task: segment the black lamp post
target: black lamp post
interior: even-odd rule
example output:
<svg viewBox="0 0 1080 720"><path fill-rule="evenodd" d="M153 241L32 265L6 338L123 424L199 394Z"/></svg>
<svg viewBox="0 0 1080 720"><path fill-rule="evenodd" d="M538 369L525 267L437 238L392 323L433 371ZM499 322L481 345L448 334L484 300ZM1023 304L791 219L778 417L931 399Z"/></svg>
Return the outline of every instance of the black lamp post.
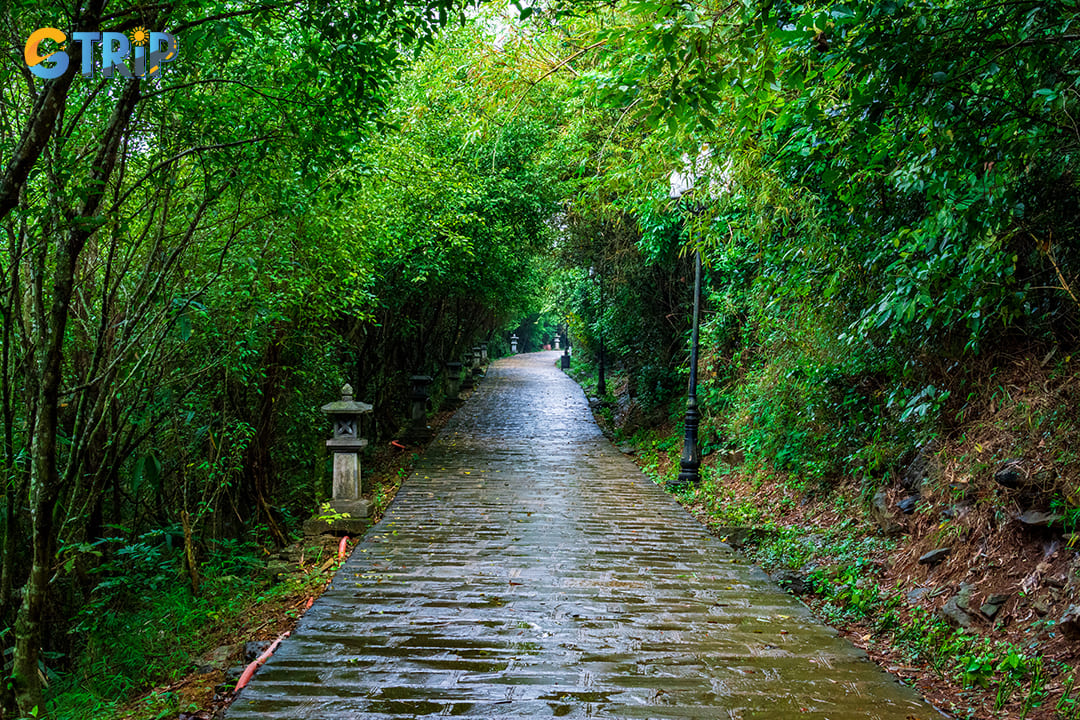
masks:
<svg viewBox="0 0 1080 720"><path fill-rule="evenodd" d="M702 267L700 251L695 249L695 267L694 298L687 408L686 412L684 446L680 462L680 470L677 481L678 487L700 482L701 453L698 444L698 430L700 419L697 395L698 336L699 332L701 271ZM685 165L682 172L675 171L671 174L669 197L677 202L686 195L692 193L703 165L709 165L709 152L706 145L695 162L684 156ZM688 208L693 215L701 211L701 203L695 203Z"/></svg>
<svg viewBox="0 0 1080 720"><path fill-rule="evenodd" d="M700 251L695 250L695 274L693 320L691 340L690 369L685 427L684 446L680 462L678 485L695 484L700 481L701 454L698 444L698 431L700 419L697 396L698 333L699 329L701 268Z"/></svg>
<svg viewBox="0 0 1080 720"><path fill-rule="evenodd" d="M598 283L599 291L599 317L598 324L599 346L599 359L597 392L601 399L606 395L605 366L605 349L603 333L603 313L604 309L603 286L602 275L591 266L589 272L590 278L595 277Z"/></svg>
<svg viewBox="0 0 1080 720"><path fill-rule="evenodd" d="M570 368L570 333L569 318L565 324L565 345L563 353L560 359L560 363L561 369L566 370Z"/></svg>

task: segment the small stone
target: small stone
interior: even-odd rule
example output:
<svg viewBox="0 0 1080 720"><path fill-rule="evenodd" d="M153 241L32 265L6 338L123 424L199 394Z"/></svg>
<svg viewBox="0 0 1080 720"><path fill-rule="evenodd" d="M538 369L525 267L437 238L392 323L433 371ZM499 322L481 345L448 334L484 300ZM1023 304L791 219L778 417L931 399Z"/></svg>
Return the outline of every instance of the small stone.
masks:
<svg viewBox="0 0 1080 720"><path fill-rule="evenodd" d="M621 453L628 455L632 455L637 452L637 448L632 444L627 442L628 443L622 443L618 445L618 448Z"/></svg>
<svg viewBox="0 0 1080 720"><path fill-rule="evenodd" d="M771 575L772 580L783 589L797 595L802 595L812 593L814 589L812 583L805 577L796 572L789 570L780 570Z"/></svg>
<svg viewBox="0 0 1080 720"><path fill-rule="evenodd" d="M244 655L245 661L249 663L257 659L271 644L269 641L247 641L244 646Z"/></svg>
<svg viewBox="0 0 1080 720"><path fill-rule="evenodd" d="M951 548L944 547L929 551L923 555L918 559L918 563L923 565L934 566L943 561L951 552Z"/></svg>
<svg viewBox="0 0 1080 720"><path fill-rule="evenodd" d="M1067 578L1063 575L1059 575L1055 576L1046 577L1046 582L1048 586L1059 589L1065 588L1067 584Z"/></svg>
<svg viewBox="0 0 1080 720"><path fill-rule="evenodd" d="M957 593L954 599L958 607L966 612L970 613L970 603L973 587L967 583L962 583L959 588Z"/></svg>
<svg viewBox="0 0 1080 720"><path fill-rule="evenodd" d="M206 664L214 668L224 668L237 652L238 648L236 645L224 645L218 647L211 652L207 658Z"/></svg>
<svg viewBox="0 0 1080 720"><path fill-rule="evenodd" d="M976 622L966 609L969 602L972 589L970 585L963 584L957 594L948 600L937 612L938 616L953 626L968 629L975 627Z"/></svg>
<svg viewBox="0 0 1080 720"><path fill-rule="evenodd" d="M303 556L303 549L296 545L292 545L279 552L276 558L289 563L298 563Z"/></svg>
<svg viewBox="0 0 1080 720"><path fill-rule="evenodd" d="M296 571L296 567L292 564L279 560L271 560L265 567L263 571L266 576L273 582L278 582L282 580L289 574Z"/></svg>
<svg viewBox="0 0 1080 720"><path fill-rule="evenodd" d="M930 588L922 587L918 587L911 590L906 593L906 598L909 604L918 604L927 594Z"/></svg>
<svg viewBox="0 0 1080 720"><path fill-rule="evenodd" d="M926 481L936 482L942 474L942 468L929 445L920 448L915 457L900 478L900 484L906 489L916 493Z"/></svg>
<svg viewBox="0 0 1080 720"><path fill-rule="evenodd" d="M980 606L979 612L990 620L994 620L1001 609L1001 605L998 605L989 603L985 603Z"/></svg>
<svg viewBox="0 0 1080 720"><path fill-rule="evenodd" d="M1065 637L1074 640L1080 639L1080 605L1071 605L1062 616L1057 625Z"/></svg>
<svg viewBox="0 0 1080 720"><path fill-rule="evenodd" d="M898 504L898 508L906 515L912 514L916 508L918 496L913 496L904 497Z"/></svg>
<svg viewBox="0 0 1080 720"><path fill-rule="evenodd" d="M1023 513L1017 517L1020 523L1028 527L1035 528L1050 528L1062 522L1064 518L1060 515L1053 514L1030 510Z"/></svg>
<svg viewBox="0 0 1080 720"><path fill-rule="evenodd" d="M1018 459L1011 459L1006 461L1002 468L997 471L994 475L994 479L998 484L1010 489L1016 489L1020 487L1026 474L1022 468L1022 461Z"/></svg>
<svg viewBox="0 0 1080 720"><path fill-rule="evenodd" d="M899 535L903 530L903 525L897 520L888 506L887 495L884 489L877 491L872 501L871 513L876 523L882 532L886 535Z"/></svg>
<svg viewBox="0 0 1080 720"><path fill-rule="evenodd" d="M979 612L991 620L995 618L1009 598L1009 596L1000 594L992 594L985 599L983 604L979 607Z"/></svg>

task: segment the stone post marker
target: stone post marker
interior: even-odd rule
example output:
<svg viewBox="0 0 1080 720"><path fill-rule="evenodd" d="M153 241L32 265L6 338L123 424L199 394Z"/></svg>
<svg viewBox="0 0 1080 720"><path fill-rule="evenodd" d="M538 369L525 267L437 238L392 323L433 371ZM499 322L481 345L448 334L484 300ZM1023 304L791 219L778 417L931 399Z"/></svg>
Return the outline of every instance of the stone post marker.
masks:
<svg viewBox="0 0 1080 720"><path fill-rule="evenodd" d="M341 389L342 399L325 405L320 409L334 421L334 437L326 441L326 445L333 453L333 492L331 506L334 510L356 517L369 517L371 512L371 503L362 498L363 488L359 453L369 442L358 436L360 416L373 410L371 405L353 400L353 388L347 384Z"/></svg>
<svg viewBox="0 0 1080 720"><path fill-rule="evenodd" d="M511 351L514 355L518 353L518 343L519 339L517 335L513 334L510 339L511 345Z"/></svg>
<svg viewBox="0 0 1080 720"><path fill-rule="evenodd" d="M478 345L473 348L472 364L472 368L471 372L473 376L473 381L474 385L478 384L484 373L484 368L482 364L482 348Z"/></svg>
<svg viewBox="0 0 1080 720"><path fill-rule="evenodd" d="M472 376L472 357L471 352L467 351L462 356L462 364L465 368L465 372L463 381L461 387L462 390L469 390L473 388L474 384Z"/></svg>
<svg viewBox="0 0 1080 720"><path fill-rule="evenodd" d="M411 409L411 419L414 424L424 424L426 421L427 404L430 397L429 387L433 381L432 377L425 375L415 375L410 378L412 385L410 397L412 402Z"/></svg>
<svg viewBox="0 0 1080 720"><path fill-rule="evenodd" d="M488 354L488 344L489 343L485 342L480 343L481 355L481 364L487 365L489 361Z"/></svg>
<svg viewBox="0 0 1080 720"><path fill-rule="evenodd" d="M446 362L447 378L447 399L451 401L455 401L460 399L461 377L462 363L458 362Z"/></svg>
<svg viewBox="0 0 1080 720"><path fill-rule="evenodd" d="M430 387L433 381L432 377L425 375L415 375L410 378L412 386L410 395L411 403L411 421L403 436L407 442L419 444L425 443L431 439L432 434L427 424L427 409L430 397Z"/></svg>
<svg viewBox="0 0 1080 720"><path fill-rule="evenodd" d="M556 334L554 338L554 350L560 350L560 338L558 334Z"/></svg>

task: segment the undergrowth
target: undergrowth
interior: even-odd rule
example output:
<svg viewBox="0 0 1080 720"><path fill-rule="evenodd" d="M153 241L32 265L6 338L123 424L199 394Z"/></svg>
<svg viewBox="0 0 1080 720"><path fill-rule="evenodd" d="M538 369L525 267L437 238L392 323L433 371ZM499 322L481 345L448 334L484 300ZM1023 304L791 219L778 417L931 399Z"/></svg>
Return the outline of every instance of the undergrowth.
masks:
<svg viewBox="0 0 1080 720"><path fill-rule="evenodd" d="M60 675L50 690L47 708L53 718L112 718L129 697L156 684L173 682L194 670L202 658L220 645L250 637L257 619L299 614L284 607L288 599L315 593L327 579L318 567L319 557L312 557L305 573L286 575L280 583L265 572L265 551L252 543L214 542L207 561L199 567L203 577L198 596L193 593L175 558L170 558L163 549L142 541L126 547L116 556L126 558L125 568L103 566L93 601L83 610L75 629L85 640L71 671ZM137 714L141 717L161 717L192 708L176 707L176 695L150 693Z"/></svg>
<svg viewBox="0 0 1080 720"><path fill-rule="evenodd" d="M993 707L995 711L1009 710L1011 717L1023 718L1049 702L1054 705L1056 717L1067 720L1080 717L1080 693L1074 692L1076 674L1069 665L1045 658L1035 649L985 637L954 627L919 606L907 606L903 587L881 587L880 580L882 564L878 559L894 547L896 541L862 533L854 521L848 521L809 536L804 529L784 526L743 549L754 562L766 568L791 567L803 570L809 587L808 599L821 619L834 626L856 625L870 627L874 643L891 646L911 665L931 668L936 674L966 689L982 688L994 690ZM1047 682L1049 677L1064 677L1064 690L1052 698ZM968 717L979 717L977 708L971 710Z"/></svg>

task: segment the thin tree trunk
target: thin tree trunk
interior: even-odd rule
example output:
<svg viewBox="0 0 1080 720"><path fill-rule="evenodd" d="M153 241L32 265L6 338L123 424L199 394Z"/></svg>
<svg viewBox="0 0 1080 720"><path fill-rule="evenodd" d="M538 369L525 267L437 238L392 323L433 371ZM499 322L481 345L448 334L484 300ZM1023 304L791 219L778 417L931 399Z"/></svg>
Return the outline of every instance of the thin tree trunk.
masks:
<svg viewBox="0 0 1080 720"><path fill-rule="evenodd" d="M181 512L181 518L184 535L185 557L193 594L199 595L200 579L197 565L195 561L194 538L189 514L186 509Z"/></svg>
<svg viewBox="0 0 1080 720"><path fill-rule="evenodd" d="M19 712L29 717L42 712L42 691L38 668L44 629L44 611L47 599L49 574L54 552L57 502L60 490L57 456L59 394L63 379L64 339L74 287L74 279L79 256L91 232L75 224L56 248L53 280L47 318L41 324L43 335L38 361L37 416L33 427L30 482L32 563L16 622L16 637L12 681ZM88 218L96 215L116 161L117 148L139 96L139 82L133 79L126 86L109 121L92 164L90 186L95 188L80 206L77 217ZM35 304L41 317L45 307L44 282L37 282ZM36 272L46 273L43 262Z"/></svg>

